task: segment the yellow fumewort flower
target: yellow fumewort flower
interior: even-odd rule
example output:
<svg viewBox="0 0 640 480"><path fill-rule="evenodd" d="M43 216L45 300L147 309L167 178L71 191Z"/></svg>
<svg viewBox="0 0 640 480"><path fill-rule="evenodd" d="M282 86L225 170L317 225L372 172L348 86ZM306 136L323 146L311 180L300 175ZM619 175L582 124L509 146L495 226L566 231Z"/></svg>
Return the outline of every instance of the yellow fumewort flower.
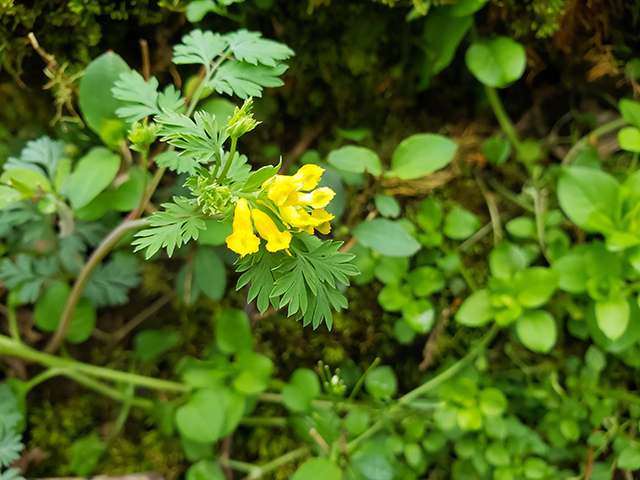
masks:
<svg viewBox="0 0 640 480"><path fill-rule="evenodd" d="M233 233L226 238L226 243L229 249L237 253L242 257L248 254L255 253L259 250L260 239L253 233L250 210L246 200L240 197L235 208L233 224Z"/></svg>
<svg viewBox="0 0 640 480"><path fill-rule="evenodd" d="M299 190L304 191L309 191L314 189L318 185L324 169L316 165L308 164L300 168L294 176L282 175L277 175L268 180L263 183L262 188L267 190L267 197L275 203L279 207L286 204L291 205L297 202L297 193Z"/></svg>
<svg viewBox="0 0 640 480"><path fill-rule="evenodd" d="M290 248L289 247L292 239L291 233L287 231L280 231L273 220L269 216L269 215L257 209L252 209L251 214L256 228L260 236L267 241L266 247L268 251L274 252Z"/></svg>

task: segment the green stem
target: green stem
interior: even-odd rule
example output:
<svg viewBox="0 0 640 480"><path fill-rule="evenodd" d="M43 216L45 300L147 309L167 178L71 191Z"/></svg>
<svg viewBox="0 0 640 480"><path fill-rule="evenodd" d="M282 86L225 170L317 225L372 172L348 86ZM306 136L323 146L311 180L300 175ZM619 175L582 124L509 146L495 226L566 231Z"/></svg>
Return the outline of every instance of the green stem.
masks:
<svg viewBox="0 0 640 480"><path fill-rule="evenodd" d="M133 386L130 384L124 397L124 400L122 408L120 411L115 423L113 427L109 433L106 443L109 444L115 439L122 429L129 415L132 404L133 392Z"/></svg>
<svg viewBox="0 0 640 480"><path fill-rule="evenodd" d="M11 355L35 361L42 365L50 367L71 370L68 372L64 372L65 376L73 377L74 372L79 372L90 376L122 382L138 386L142 386L158 390L163 390L183 393L191 391L191 386L176 382L148 377L130 373L117 371L76 361L72 359L67 359L41 352L0 334L0 354Z"/></svg>
<svg viewBox="0 0 640 480"><path fill-rule="evenodd" d="M376 357L369 367L367 369L359 379L353 389L351 393L347 399L347 402L353 400L361 388L364 383L366 377L369 372L378 365L379 365L381 361L380 357Z"/></svg>
<svg viewBox="0 0 640 480"><path fill-rule="evenodd" d="M91 389L121 403L125 402L125 395L120 391L104 384L94 379L79 372L69 370L65 370L63 375L86 387ZM131 405L147 410L151 410L153 407L153 401L138 397L134 397L130 399Z"/></svg>
<svg viewBox="0 0 640 480"><path fill-rule="evenodd" d="M562 161L562 165L565 166L569 165L575 158L581 150L591 144L593 138L598 138L612 131L623 127L627 125L627 121L622 118L618 118L597 128L577 141L565 156Z"/></svg>
<svg viewBox="0 0 640 480"><path fill-rule="evenodd" d="M357 437L347 444L347 452L351 452L364 440L368 438L378 431L384 426L385 422L383 419L379 419L370 427Z"/></svg>
<svg viewBox="0 0 640 480"><path fill-rule="evenodd" d="M639 156L640 158L640 153L636 152L634 152L632 156L632 159L629 167L627 171L629 175L635 172L638 166Z"/></svg>
<svg viewBox="0 0 640 480"><path fill-rule="evenodd" d="M220 184L225 178L233 162L234 157L236 152L237 142L238 139L235 137L231 137L231 146L227 163L225 165L217 180Z"/></svg>
<svg viewBox="0 0 640 480"><path fill-rule="evenodd" d="M250 472L244 480L256 480L261 478L266 474L278 468L283 465L299 458L305 456L309 453L309 447L304 446L283 455L261 466L257 467Z"/></svg>
<svg viewBox="0 0 640 480"><path fill-rule="evenodd" d="M535 213L535 207L524 201L516 194L504 186L494 179L488 179L488 183L492 188L492 189L513 203L520 206L523 209L532 213Z"/></svg>
<svg viewBox="0 0 640 480"><path fill-rule="evenodd" d="M77 278L66 304L56 332L47 345L44 350L45 353L54 353L61 345L69 329L76 306L82 295L84 289L93 271L117 243L125 233L142 228L148 225L146 218L137 220L124 221L106 237L102 241L89 258Z"/></svg>
<svg viewBox="0 0 640 480"><path fill-rule="evenodd" d="M220 457L217 461L218 464L223 467L227 467L240 472L249 473L260 467L258 467L249 463L231 459L222 457Z"/></svg>
<svg viewBox="0 0 640 480"><path fill-rule="evenodd" d="M473 291L477 291L478 287L476 283L471 276L469 271L463 261L461 256L458 253L458 270L471 290Z"/></svg>
<svg viewBox="0 0 640 480"><path fill-rule="evenodd" d="M7 306L7 316L9 325L9 329L11 337L17 341L21 341L20 338L19 330L18 326L16 309L11 306Z"/></svg>
<svg viewBox="0 0 640 480"><path fill-rule="evenodd" d="M471 350L470 352L450 367L438 375L405 395L398 400L397 405L404 405L432 390L439 386L440 384L456 375L480 355L482 354L492 340L496 337L500 330L500 325L494 324Z"/></svg>
<svg viewBox="0 0 640 480"><path fill-rule="evenodd" d="M24 383L23 387L25 394L30 391L38 385L49 379L60 375L64 375L64 369L54 368L49 368L34 377L28 381Z"/></svg>
<svg viewBox="0 0 640 480"><path fill-rule="evenodd" d="M282 427L286 427L288 423L287 419L282 417L272 417L274 418L266 417L245 417L240 420L240 424L246 426L263 426Z"/></svg>
<svg viewBox="0 0 640 480"><path fill-rule="evenodd" d="M496 89L485 85L484 87L490 105L504 133L514 146L517 153L520 153L521 149L521 143L514 126L505 109Z"/></svg>

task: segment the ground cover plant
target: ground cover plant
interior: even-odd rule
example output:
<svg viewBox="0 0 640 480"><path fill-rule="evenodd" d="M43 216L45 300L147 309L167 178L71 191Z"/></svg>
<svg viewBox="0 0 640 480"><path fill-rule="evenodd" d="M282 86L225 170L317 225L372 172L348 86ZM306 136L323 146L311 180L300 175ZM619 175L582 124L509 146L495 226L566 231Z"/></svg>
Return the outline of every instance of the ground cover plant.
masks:
<svg viewBox="0 0 640 480"><path fill-rule="evenodd" d="M640 397L635 393L640 357L640 104L637 100L638 58L619 48L615 93L601 92L601 105L569 106L549 124L527 129L510 118L504 98L523 85L534 55L516 37L485 29L488 1L387 3L424 28L412 81L429 95L440 74L463 76L485 125L426 129L417 124L382 143L367 126L336 124L315 151L304 139L295 155L281 155L268 130L288 127L269 120L274 111L287 109L267 93L298 88L287 67L296 61L293 48L248 28L230 28L251 14L249 2L195 1L160 7L184 12L185 32L171 47L170 75L151 74L148 59L138 72L113 50L95 57L79 75L69 75L40 44L49 79L55 79L58 129L30 139L5 160L0 177L0 278L4 284L0 348L5 379L0 384L0 478L158 472L166 478L207 479L380 480L409 479L631 479L640 468ZM527 8L547 13L550 22L535 35L546 39L571 10L561 2L544 9L532 1ZM304 9L312 16L330 6L311 1ZM221 32L206 28L210 18L227 22ZM259 9L277 12L277 2L255 2ZM347 60L352 75L358 70L357 55Z"/></svg>

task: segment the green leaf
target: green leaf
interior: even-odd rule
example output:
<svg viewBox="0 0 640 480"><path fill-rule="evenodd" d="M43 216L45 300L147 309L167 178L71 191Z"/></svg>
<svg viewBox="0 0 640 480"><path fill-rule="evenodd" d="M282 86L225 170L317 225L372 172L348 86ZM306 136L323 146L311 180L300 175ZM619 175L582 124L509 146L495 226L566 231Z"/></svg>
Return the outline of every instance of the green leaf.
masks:
<svg viewBox="0 0 640 480"><path fill-rule="evenodd" d="M194 260L193 282L212 300L220 300L225 294L227 278L225 265L215 251L206 247L200 247L197 251Z"/></svg>
<svg viewBox="0 0 640 480"><path fill-rule="evenodd" d="M73 442L69 449L69 470L78 476L85 477L89 476L94 470L100 458L108 446L100 440L95 432L92 433Z"/></svg>
<svg viewBox="0 0 640 480"><path fill-rule="evenodd" d="M408 302L412 300L410 289L408 286L403 286L399 284L389 284L381 290L378 296L378 302L383 309L389 312L400 311Z"/></svg>
<svg viewBox="0 0 640 480"><path fill-rule="evenodd" d="M373 397L379 399L389 399L395 395L398 387L396 374L390 366L380 366L382 367L377 367L370 371L365 378L365 387L368 393Z"/></svg>
<svg viewBox="0 0 640 480"><path fill-rule="evenodd" d="M490 303L488 292L485 288L472 293L469 297L466 298L456 313L455 318L457 322L463 325L473 327L477 327L485 325L494 317L495 312Z"/></svg>
<svg viewBox="0 0 640 480"><path fill-rule="evenodd" d="M156 78L152 76L147 83L141 74L134 70L129 70L120 74L119 78L115 82L112 91L115 98L124 102L124 106L120 107L116 110L116 114L130 123L141 120L148 116L162 113L157 105L158 95L157 91L159 84Z"/></svg>
<svg viewBox="0 0 640 480"><path fill-rule="evenodd" d="M320 393L320 382L317 375L312 370L304 368L300 368L295 370L291 378L290 383L285 386L282 390L282 397L284 405L292 412L301 412L306 411L312 406L312 401L316 399Z"/></svg>
<svg viewBox="0 0 640 480"><path fill-rule="evenodd" d="M384 175L390 177L397 177L403 179L414 179L422 177L434 172L448 165L451 161L457 149L457 144L448 138L441 135L433 134L415 134L403 140L394 151L391 164L391 170Z"/></svg>
<svg viewBox="0 0 640 480"><path fill-rule="evenodd" d="M618 457L617 467L623 470L628 470L635 471L640 469L640 450L634 447L630 446L621 451Z"/></svg>
<svg viewBox="0 0 640 480"><path fill-rule="evenodd" d="M253 351L253 339L247 315L240 310L233 309L223 311L216 319L215 328L215 337L216 345L220 351L226 354L235 354L245 350Z"/></svg>
<svg viewBox="0 0 640 480"><path fill-rule="evenodd" d="M224 39L228 42L233 53L236 59L242 61L255 65L262 64L271 67L276 67L278 63L291 57L295 54L289 47L281 43L271 40L261 38L262 34L259 32L250 32L245 29L241 29L225 35Z"/></svg>
<svg viewBox="0 0 640 480"><path fill-rule="evenodd" d="M243 100L251 96L256 97L261 97L263 88L268 87L278 87L284 84L279 77L289 68L284 64L279 64L274 67L259 65L254 65L247 63L234 60L230 60L222 64L207 86L215 91L229 95L235 94Z"/></svg>
<svg viewBox="0 0 640 480"><path fill-rule="evenodd" d="M154 161L158 166L166 168L179 174L186 173L193 176L195 173L195 167L198 166L198 162L193 158L185 154L181 155L181 152L173 151L165 151L154 157Z"/></svg>
<svg viewBox="0 0 640 480"><path fill-rule="evenodd" d="M65 156L65 143L60 140L52 140L50 137L44 136L36 140L28 141L22 150L19 158L11 157L8 158L3 167L5 171L15 169L26 169L31 170L47 178L52 181L56 179L58 164Z"/></svg>
<svg viewBox="0 0 640 480"><path fill-rule="evenodd" d="M399 203L393 196L384 194L376 194L374 198L375 203L376 207L381 215L387 218L397 218L401 212L401 208Z"/></svg>
<svg viewBox="0 0 640 480"><path fill-rule="evenodd" d="M364 246L370 248L383 255L391 257L408 257L414 255L421 247L419 243L412 237L407 232L399 223L384 219L375 219L361 223L354 228L352 232L353 236Z"/></svg>
<svg viewBox="0 0 640 480"><path fill-rule="evenodd" d="M59 282L49 287L38 300L35 305L33 317L35 322L41 330L52 332L56 330L60 322L61 317L69 297L71 290L67 284ZM96 313L95 308L90 301L83 297L77 304L67 333L65 339L72 343L79 343L83 342L89 338L96 324Z"/></svg>
<svg viewBox="0 0 640 480"><path fill-rule="evenodd" d="M344 427L348 430L350 434L355 436L361 434L366 430L370 423L370 414L365 410L361 408L356 407L347 414L344 419Z"/></svg>
<svg viewBox="0 0 640 480"><path fill-rule="evenodd" d="M455 206L445 217L444 220L443 233L449 238L457 240L463 240L470 237L472 235L480 228L481 224L477 216L469 211Z"/></svg>
<svg viewBox="0 0 640 480"><path fill-rule="evenodd" d="M138 285L141 280L141 273L137 258L130 254L119 253L113 256L113 258L107 262L99 264L92 273L84 290L83 295L90 300L96 307L125 305L128 301L128 291Z"/></svg>
<svg viewBox="0 0 640 480"><path fill-rule="evenodd" d="M504 88L517 80L523 75L526 65L526 52L523 45L507 37L500 36L494 39L475 42L467 49L465 59L467 67L479 82L490 87L499 88Z"/></svg>
<svg viewBox="0 0 640 480"><path fill-rule="evenodd" d="M5 428L0 428L0 468L10 466L12 463L20 458L20 452L25 448L21 441L21 436L13 431L13 429Z"/></svg>
<svg viewBox="0 0 640 480"><path fill-rule="evenodd" d="M197 214L199 208L194 200L190 200L184 197L173 197L174 203L166 203L161 205L165 210L153 214L149 220L151 227L136 233L136 239L132 244L136 247L134 251L147 249L145 256L147 260L160 249L166 247L168 255L172 256L174 250L192 239L198 240L199 231L205 228L204 220Z"/></svg>
<svg viewBox="0 0 640 480"><path fill-rule="evenodd" d="M18 299L23 303L30 303L35 302L39 295L40 289L44 282L57 273L58 267L54 258L43 258L37 259L25 254L20 254L15 257L15 262L5 257L0 264L0 277L10 289L19 289Z"/></svg>
<svg viewBox="0 0 640 480"><path fill-rule="evenodd" d="M216 156L228 136L225 129L220 127L215 117L204 111L195 112L193 119L173 111L165 110L163 114L155 117L155 121L162 126L159 132L162 141L166 141L170 144L182 150L179 154L180 158L177 159L173 156L159 154L160 160L156 157L156 162L173 169L191 172L196 165L193 160L205 164L219 160Z"/></svg>
<svg viewBox="0 0 640 480"><path fill-rule="evenodd" d="M145 173L143 168L139 167L131 167L128 173L129 179L119 185L111 198L111 203L110 207L121 212L129 212L134 210L141 200L143 192L144 177ZM150 176L147 174L147 180L150 180Z"/></svg>
<svg viewBox="0 0 640 480"><path fill-rule="evenodd" d="M488 162L498 165L505 163L511 155L511 143L506 139L501 139L497 136L493 136L483 141L482 148L482 152Z"/></svg>
<svg viewBox="0 0 640 480"><path fill-rule="evenodd" d="M186 480L227 480L221 469L217 464L210 460L202 460L188 468L186 475ZM191 2L190 6L196 2Z"/></svg>
<svg viewBox="0 0 640 480"><path fill-rule="evenodd" d="M202 389L194 392L188 402L176 410L175 420L179 431L183 436L191 440L202 443L208 443L217 441L222 435L223 428L225 424L225 410L224 412L225 399L224 395L220 390L206 389Z"/></svg>
<svg viewBox="0 0 640 480"><path fill-rule="evenodd" d="M558 200L562 209L569 219L586 231L607 233L614 228L619 207L619 184L613 176L599 170L583 167L571 167L563 169L558 181Z"/></svg>
<svg viewBox="0 0 640 480"><path fill-rule="evenodd" d="M459 427L464 431L475 431L479 430L482 426L482 416L479 409L475 406L462 408L457 411L457 422Z"/></svg>
<svg viewBox="0 0 640 480"><path fill-rule="evenodd" d="M577 253L570 253L553 262L552 266L553 270L557 272L559 279L558 286L563 290L570 293L575 294L583 293L586 289L587 281L589 277L587 269L585 256Z"/></svg>
<svg viewBox="0 0 640 480"><path fill-rule="evenodd" d="M548 464L543 460L539 458L534 457L530 457L525 460L523 465L523 469L526 479L531 480L541 480L547 478L548 468Z"/></svg>
<svg viewBox="0 0 640 480"><path fill-rule="evenodd" d="M537 230L536 225L534 220L528 217L518 217L509 221L505 226L507 231L513 236L517 238L533 239L537 239Z"/></svg>
<svg viewBox="0 0 640 480"><path fill-rule="evenodd" d="M513 276L513 280L512 284L517 296L518 303L524 307L529 308L536 308L541 306L548 302L558 286L559 278L558 274L550 268L540 267L532 267L516 272Z"/></svg>
<svg viewBox="0 0 640 480"><path fill-rule="evenodd" d="M517 246L508 242L503 242L492 250L489 257L489 262L491 274L495 277L504 279L508 279L517 272L525 268L527 262L524 254L521 249Z"/></svg>
<svg viewBox="0 0 640 480"><path fill-rule="evenodd" d="M273 362L267 357L263 355L255 353L249 350L243 350L238 353L237 362L242 371L233 381L234 388L239 392L246 395L254 395L262 392L268 387L274 367Z"/></svg>
<svg viewBox="0 0 640 480"><path fill-rule="evenodd" d="M26 197L23 194L13 188L8 186L0 185L0 210L5 208Z"/></svg>
<svg viewBox="0 0 640 480"><path fill-rule="evenodd" d="M640 128L640 103L631 99L623 98L619 100L618 106L624 120L631 125Z"/></svg>
<svg viewBox="0 0 640 480"><path fill-rule="evenodd" d="M424 334L429 332L433 326L435 318L435 310L431 302L425 299L421 299L419 300L412 300L405 304L402 309L403 318L417 333Z"/></svg>
<svg viewBox="0 0 640 480"><path fill-rule="evenodd" d="M502 391L496 388L491 387L481 390L479 398L479 405L480 409L485 416L498 416L503 414L506 410L508 403L506 396Z"/></svg>
<svg viewBox="0 0 640 480"><path fill-rule="evenodd" d="M487 461L491 464L495 466L505 466L509 464L511 460L509 454L503 445L496 442L489 445L485 451L485 456Z"/></svg>
<svg viewBox="0 0 640 480"><path fill-rule="evenodd" d="M174 46L173 64L200 64L209 67L214 58L223 53L228 46L227 40L219 34L208 31L204 32L198 29L194 29L188 34L182 37L182 43Z"/></svg>
<svg viewBox="0 0 640 480"><path fill-rule="evenodd" d="M175 346L179 342L180 337L177 333L160 330L145 330L140 332L135 336L134 343L134 351L137 356L143 360L151 360L163 354Z"/></svg>
<svg viewBox="0 0 640 480"><path fill-rule="evenodd" d="M636 153L640 152L640 129L633 127L625 127L618 131L618 141L621 148L627 151Z"/></svg>
<svg viewBox="0 0 640 480"><path fill-rule="evenodd" d="M554 318L548 312L540 310L535 310L531 311L526 311L520 316L516 322L516 331L521 342L530 350L539 353L547 353L552 349L556 342L557 336L557 326Z"/></svg>
<svg viewBox="0 0 640 480"><path fill-rule="evenodd" d="M323 458L312 458L303 464L294 474L291 480L342 480L342 473L336 465L327 459Z"/></svg>
<svg viewBox="0 0 640 480"><path fill-rule="evenodd" d="M79 208L86 205L108 186L109 186L117 174L120 167L120 156L103 147L94 147L83 157L78 162L73 172L68 179L64 188L64 192L68 197L73 208Z"/></svg>
<svg viewBox="0 0 640 480"><path fill-rule="evenodd" d="M426 232L435 232L441 224L444 216L443 212L443 208L440 202L434 198L428 198L421 203L416 220L419 226Z"/></svg>
<svg viewBox="0 0 640 480"><path fill-rule="evenodd" d="M84 119L88 126L98 134L102 133L103 121L114 120L119 120L116 110L126 105L124 101L116 99L112 93L112 89L122 73L129 72L129 68L125 61L118 55L112 52L108 52L93 60L86 69L79 88L79 106Z"/></svg>
<svg viewBox="0 0 640 480"><path fill-rule="evenodd" d="M357 142L361 141L372 136L373 134L372 130L368 128L363 128L347 129L337 128L336 130L338 135L343 138Z"/></svg>
<svg viewBox="0 0 640 480"><path fill-rule="evenodd" d="M382 174L382 168L379 156L373 151L367 148L357 146L349 145L330 152L327 158L328 163L334 167L341 170L354 173L361 173L368 172L374 176L378 176Z"/></svg>
<svg viewBox="0 0 640 480"><path fill-rule="evenodd" d="M452 7L451 14L458 17L463 17L471 15L475 13L484 7L488 0L458 0Z"/></svg>
<svg viewBox="0 0 640 480"><path fill-rule="evenodd" d="M245 184L242 190L244 192L252 192L261 188L265 181L273 177L277 174L280 169L282 163L281 161L275 166L266 166L261 168L256 171L252 172Z"/></svg>
<svg viewBox="0 0 640 480"><path fill-rule="evenodd" d="M620 337L625 331L629 323L630 317L630 307L627 299L624 295L620 294L618 296L602 301L595 302L595 311L597 324L600 329L609 339L614 341Z"/></svg>
<svg viewBox="0 0 640 480"><path fill-rule="evenodd" d="M413 293L416 297L426 297L443 290L446 285L446 280L442 271L434 267L426 266L422 266L414 269L409 273L408 282L412 289Z"/></svg>

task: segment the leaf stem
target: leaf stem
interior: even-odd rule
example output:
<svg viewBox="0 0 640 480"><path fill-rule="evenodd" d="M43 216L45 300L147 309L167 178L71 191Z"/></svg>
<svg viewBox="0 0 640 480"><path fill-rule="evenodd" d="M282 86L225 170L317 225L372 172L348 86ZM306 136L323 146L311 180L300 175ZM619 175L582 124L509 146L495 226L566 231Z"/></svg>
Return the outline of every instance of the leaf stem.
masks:
<svg viewBox="0 0 640 480"><path fill-rule="evenodd" d="M515 150L519 154L522 148L520 140L514 126L505 109L496 89L485 85L484 86L487 98L499 124L507 137L514 146Z"/></svg>
<svg viewBox="0 0 640 480"><path fill-rule="evenodd" d="M595 129L577 141L565 156L561 163L564 166L571 164L580 151L592 143L593 139L596 139L612 131L623 127L627 125L625 118L618 118Z"/></svg>
<svg viewBox="0 0 640 480"><path fill-rule="evenodd" d="M369 372L378 365L379 365L381 361L380 357L376 357L374 360L363 374L358 380L351 393L347 399L347 402L353 400L361 388L364 383L366 377Z"/></svg>
<svg viewBox="0 0 640 480"><path fill-rule="evenodd" d="M228 172L233 162L236 151L237 143L238 139L235 137L231 137L231 146L228 160L218 178L218 183L221 183L225 179Z"/></svg>
<svg viewBox="0 0 640 480"><path fill-rule="evenodd" d="M17 319L17 313L15 308L11 306L7 306L7 315L9 326L9 331L12 338L20 342L20 337Z"/></svg>
<svg viewBox="0 0 640 480"><path fill-rule="evenodd" d="M496 337L500 330L500 325L494 324L484 335L479 341L469 352L469 353L455 363L437 376L426 382L410 392L406 394L397 401L397 405L405 405L422 395L436 388L442 383L457 374L480 355L481 355L493 339Z"/></svg>
<svg viewBox="0 0 640 480"><path fill-rule="evenodd" d="M189 392L192 388L188 385L176 382L148 377L131 373L117 371L107 368L92 365L65 358L60 357L41 352L0 334L0 354L11 355L35 361L45 366L61 369L65 369L64 375L76 380L77 373L84 374L94 377L112 380L155 389L183 393Z"/></svg>
<svg viewBox="0 0 640 480"><path fill-rule="evenodd" d="M306 455L310 452L309 447L304 446L283 455L259 467L257 467L250 472L244 480L256 480L261 478L266 474L278 468L283 465Z"/></svg>
<svg viewBox="0 0 640 480"><path fill-rule="evenodd" d="M44 349L44 353L54 353L61 345L69 329L76 306L91 275L98 265L117 243L125 233L142 228L148 225L146 218L136 220L125 220L104 239L88 259L77 278L66 304L57 329L54 335Z"/></svg>

